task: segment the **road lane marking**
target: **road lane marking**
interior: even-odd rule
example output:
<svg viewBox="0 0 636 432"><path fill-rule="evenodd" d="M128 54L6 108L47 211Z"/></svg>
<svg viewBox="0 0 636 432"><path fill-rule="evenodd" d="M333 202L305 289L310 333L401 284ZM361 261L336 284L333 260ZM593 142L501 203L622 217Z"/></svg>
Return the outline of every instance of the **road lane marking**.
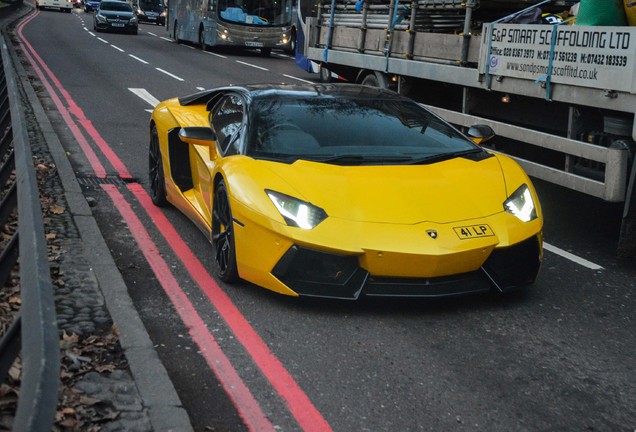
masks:
<svg viewBox="0 0 636 432"><path fill-rule="evenodd" d="M263 67L262 67L249 63L237 60L236 61L236 62L241 64L255 68L266 71L268 71L270 70Z"/></svg>
<svg viewBox="0 0 636 432"><path fill-rule="evenodd" d="M212 55L217 57L226 59L228 57L219 54L208 51L203 51L207 54Z"/></svg>
<svg viewBox="0 0 636 432"><path fill-rule="evenodd" d="M180 81L184 81L185 80L175 75L160 68L157 68L155 69L175 79Z"/></svg>
<svg viewBox="0 0 636 432"><path fill-rule="evenodd" d="M237 370L207 327L205 322L186 293L181 288L175 276L142 222L130 203L114 185L103 185L103 189L109 196L122 217L128 226L138 246L156 277L163 290L173 305L174 309L188 329L188 333L198 348L200 353L237 409L248 430L268 432L275 432L276 429L239 374ZM148 205L149 198L141 186L136 184L131 190L137 196L146 195L145 205Z"/></svg>
<svg viewBox="0 0 636 432"><path fill-rule="evenodd" d="M162 39L169 42L174 42L174 40L164 37L159 37Z"/></svg>
<svg viewBox="0 0 636 432"><path fill-rule="evenodd" d="M545 250L547 250L560 256L576 263L589 269L594 270L601 270L605 269L601 266L585 259L577 256L564 250L545 242L543 244Z"/></svg>
<svg viewBox="0 0 636 432"><path fill-rule="evenodd" d="M181 45L183 46L190 49L195 50L196 48L192 46L188 45Z"/></svg>
<svg viewBox="0 0 636 432"><path fill-rule="evenodd" d="M200 91L204 91L206 89L203 87L196 87L196 89Z"/></svg>
<svg viewBox="0 0 636 432"><path fill-rule="evenodd" d="M139 183L131 184L127 188L132 192L148 215L155 227L161 227L160 233L179 259L192 278L234 334L237 341L241 343L257 366L284 402L287 408L304 432L331 432L332 428L324 418L279 359L270 349L265 342L223 289L218 284L160 209L153 204L149 195ZM113 191L117 191L117 187L113 185L102 185L108 187ZM210 331L205 328L200 331Z"/></svg>
<svg viewBox="0 0 636 432"><path fill-rule="evenodd" d="M121 52L125 52L124 50L116 46L111 44L111 48L112 47L117 50Z"/></svg>
<svg viewBox="0 0 636 432"><path fill-rule="evenodd" d="M97 36L92 32L88 31L89 34L94 37Z"/></svg>
<svg viewBox="0 0 636 432"><path fill-rule="evenodd" d="M306 83L313 84L313 82L297 77L285 74L282 75L288 78L300 81Z"/></svg>
<svg viewBox="0 0 636 432"><path fill-rule="evenodd" d="M140 58L135 56L136 55L129 54L130 57L144 64L149 64L148 62Z"/></svg>
<svg viewBox="0 0 636 432"><path fill-rule="evenodd" d="M153 108L157 106L160 102L160 101L149 93L146 89L140 88L129 88L130 89L127 89L140 98L150 104Z"/></svg>
<svg viewBox="0 0 636 432"><path fill-rule="evenodd" d="M147 32L149 35L157 37L157 35L151 32Z"/></svg>
<svg viewBox="0 0 636 432"><path fill-rule="evenodd" d="M99 37L97 39L104 43L108 43L106 44L110 43L108 41L103 39Z"/></svg>

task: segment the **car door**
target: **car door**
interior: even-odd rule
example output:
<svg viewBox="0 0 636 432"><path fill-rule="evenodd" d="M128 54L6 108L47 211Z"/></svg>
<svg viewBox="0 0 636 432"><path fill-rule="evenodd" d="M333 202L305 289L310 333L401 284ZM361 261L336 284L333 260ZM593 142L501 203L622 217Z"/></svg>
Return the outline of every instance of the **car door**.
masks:
<svg viewBox="0 0 636 432"><path fill-rule="evenodd" d="M238 153L241 140L241 133L245 124L245 105L243 99L237 94L228 94L221 98L213 108L210 115L210 122L217 139L216 144L216 152L210 152L209 148L202 146L192 146L196 155L195 168L193 175L194 184L197 191L196 195L200 202L206 221L211 225L211 220L213 196L213 180L212 176L216 163L221 159ZM216 155L216 160L210 157L211 153Z"/></svg>

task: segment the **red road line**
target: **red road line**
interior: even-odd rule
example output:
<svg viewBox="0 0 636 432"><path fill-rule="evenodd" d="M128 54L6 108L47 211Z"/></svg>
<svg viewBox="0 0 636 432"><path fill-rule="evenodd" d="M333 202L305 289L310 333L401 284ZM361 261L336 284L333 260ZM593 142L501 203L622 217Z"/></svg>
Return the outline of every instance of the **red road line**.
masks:
<svg viewBox="0 0 636 432"><path fill-rule="evenodd" d="M171 301L201 353L237 409L239 414L250 431L259 432L274 432L275 428L263 412L255 399L229 360L224 353L187 296L181 289L178 282L166 263L149 234L127 201L114 185L101 185L105 190L126 222L138 245L155 274L158 280Z"/></svg>
<svg viewBox="0 0 636 432"><path fill-rule="evenodd" d="M23 50L28 60L32 65L36 73L44 85L71 131L83 150L90 164L98 177L102 178L106 178L106 171L88 142L82 134L76 124L72 121L70 114L74 115L87 133L94 141L118 173L119 177L128 179L132 178L126 167L94 127L91 121L87 119L83 111L74 101L56 77L26 39L22 33L24 26L38 15L40 11L37 11L26 19L18 28L18 34L20 37L22 45L27 48L31 55L24 48ZM50 79L68 104L68 109L64 106L52 87L48 80L45 79L42 69L46 72ZM37 63L42 67L40 68Z"/></svg>
<svg viewBox="0 0 636 432"><path fill-rule="evenodd" d="M138 184L131 184L127 186L133 193L151 218L175 253L180 259L192 277L198 284L211 302L216 308L239 340L250 354L257 365L286 403L290 411L304 431L331 431L332 429L290 374L257 333L227 295L210 275L202 264L183 240L171 223L159 209L153 205L146 191Z"/></svg>
<svg viewBox="0 0 636 432"><path fill-rule="evenodd" d="M281 397L301 427L306 431L317 432L333 430L282 364L269 349L265 343L225 293L218 285L178 234L168 219L152 203L148 195L140 185L134 184L128 187L135 195L166 239L200 287L228 324L230 328ZM41 63L56 86L64 96L79 121L85 120L90 123L51 71L37 55L32 47L24 38L22 32L23 26L38 14L34 14L30 19L21 25L18 32L23 42ZM100 146L106 157L116 169L121 165L120 176L128 173L123 164L95 129L91 128L88 132ZM72 130L75 125L70 116L62 117ZM41 71L38 75L42 81L50 87ZM57 106L60 111L66 111L60 102ZM33 66L37 68L36 64L29 58ZM131 232L135 233L131 226Z"/></svg>

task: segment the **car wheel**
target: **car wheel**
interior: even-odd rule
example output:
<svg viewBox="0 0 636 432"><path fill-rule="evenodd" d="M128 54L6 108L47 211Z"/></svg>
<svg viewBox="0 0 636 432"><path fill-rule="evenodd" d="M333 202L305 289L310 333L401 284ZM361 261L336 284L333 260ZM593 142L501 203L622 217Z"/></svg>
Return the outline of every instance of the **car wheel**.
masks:
<svg viewBox="0 0 636 432"><path fill-rule="evenodd" d="M238 280L233 222L229 199L225 183L222 179L216 188L214 195L214 200L212 216L212 242L216 267L216 272L220 279L229 283Z"/></svg>
<svg viewBox="0 0 636 432"><path fill-rule="evenodd" d="M168 203L166 196L166 190L165 179L159 142L158 133L156 128L153 124L150 134L149 153L149 171L151 198L153 203L160 207L165 207Z"/></svg>

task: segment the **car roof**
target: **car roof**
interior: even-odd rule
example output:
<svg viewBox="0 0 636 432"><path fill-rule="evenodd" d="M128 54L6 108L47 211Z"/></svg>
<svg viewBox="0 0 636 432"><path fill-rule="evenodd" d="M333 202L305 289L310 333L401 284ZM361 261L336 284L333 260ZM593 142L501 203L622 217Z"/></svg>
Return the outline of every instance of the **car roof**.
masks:
<svg viewBox="0 0 636 432"><path fill-rule="evenodd" d="M394 92L389 90L354 84L337 83L335 84L254 84L238 86L229 86L216 88L191 95L179 98L179 101L182 106L202 104L206 103L219 92L236 92L241 94L251 100L276 96L303 97L317 97L347 99L381 99L411 100Z"/></svg>

